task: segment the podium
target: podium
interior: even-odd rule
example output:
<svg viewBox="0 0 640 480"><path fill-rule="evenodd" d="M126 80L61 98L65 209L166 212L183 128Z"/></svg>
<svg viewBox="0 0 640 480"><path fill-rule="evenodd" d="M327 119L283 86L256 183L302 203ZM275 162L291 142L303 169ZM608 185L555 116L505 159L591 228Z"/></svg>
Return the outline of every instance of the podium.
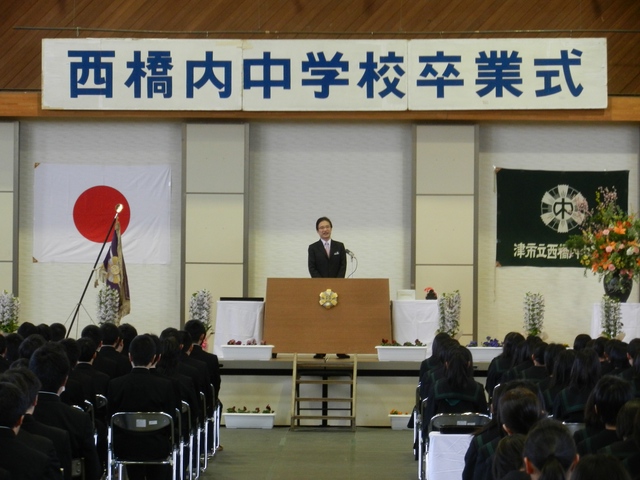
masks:
<svg viewBox="0 0 640 480"><path fill-rule="evenodd" d="M263 338L270 344L274 344L274 353L376 353L375 346L380 344L382 338L391 339L390 303L388 279L301 278L268 278L267 283L263 331ZM337 305L327 309L320 304L320 294L330 289L337 294Z"/></svg>

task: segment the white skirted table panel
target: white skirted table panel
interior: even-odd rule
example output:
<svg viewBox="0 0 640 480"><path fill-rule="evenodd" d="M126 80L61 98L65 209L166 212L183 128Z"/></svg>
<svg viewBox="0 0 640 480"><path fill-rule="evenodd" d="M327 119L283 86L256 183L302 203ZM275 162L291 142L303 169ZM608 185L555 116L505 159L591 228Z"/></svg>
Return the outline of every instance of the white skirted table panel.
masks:
<svg viewBox="0 0 640 480"><path fill-rule="evenodd" d="M620 303L623 327L622 330L625 334L623 339L626 343L635 338L640 338L640 303ZM593 311L590 336L593 338L600 336L602 332L601 319L602 319L601 304L597 303L593 305Z"/></svg>
<svg viewBox="0 0 640 480"><path fill-rule="evenodd" d="M427 480L448 480L461 478L465 463L464 458L472 437L470 434L442 434L439 432L431 432L429 435L429 443L426 466L427 476Z"/></svg>
<svg viewBox="0 0 640 480"><path fill-rule="evenodd" d="M258 344L262 341L263 329L264 302L258 301L219 301L218 300L213 353L223 359L223 352L221 346L227 344L229 340L237 340L244 343L248 340L255 339Z"/></svg>
<svg viewBox="0 0 640 480"><path fill-rule="evenodd" d="M431 342L435 336L438 325L438 300L403 300L392 302L392 323L394 340L400 343L409 342L414 343L417 338L424 343L428 343L428 348L427 357L431 352Z"/></svg>

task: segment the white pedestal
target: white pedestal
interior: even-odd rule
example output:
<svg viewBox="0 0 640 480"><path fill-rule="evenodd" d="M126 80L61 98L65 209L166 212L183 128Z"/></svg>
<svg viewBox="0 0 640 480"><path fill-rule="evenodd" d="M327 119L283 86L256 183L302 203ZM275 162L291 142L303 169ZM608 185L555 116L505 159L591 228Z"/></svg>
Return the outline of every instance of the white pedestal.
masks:
<svg viewBox="0 0 640 480"><path fill-rule="evenodd" d="M258 343L262 342L263 325L264 302L256 301L219 301L218 300L213 353L224 359L224 355L221 346L227 344L231 339L243 342L253 339Z"/></svg>
<svg viewBox="0 0 640 480"><path fill-rule="evenodd" d="M379 361L408 361L421 362L427 358L427 346L376 346Z"/></svg>
<svg viewBox="0 0 640 480"><path fill-rule="evenodd" d="M223 413L226 428L244 428L265 429L269 429L273 428L274 424L275 413Z"/></svg>
<svg viewBox="0 0 640 480"><path fill-rule="evenodd" d="M416 338L428 346L427 356L431 354L431 344L438 326L438 300L404 300L392 302L392 315L393 339L399 343L409 342L415 343Z"/></svg>

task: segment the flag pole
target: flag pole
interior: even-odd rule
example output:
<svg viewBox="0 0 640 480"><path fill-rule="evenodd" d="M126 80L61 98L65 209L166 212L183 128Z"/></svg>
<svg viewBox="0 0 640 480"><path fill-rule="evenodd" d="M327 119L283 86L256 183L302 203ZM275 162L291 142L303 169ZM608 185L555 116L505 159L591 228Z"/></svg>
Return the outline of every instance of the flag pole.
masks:
<svg viewBox="0 0 640 480"><path fill-rule="evenodd" d="M114 217L110 227L96 259L78 303L71 322L66 334L66 338L68 338L75 322L79 314L79 311L84 297L90 284L93 275L98 263L102 257L102 253L104 249L106 244L109 240L119 215L123 209L123 205L118 203L115 207L116 213Z"/></svg>

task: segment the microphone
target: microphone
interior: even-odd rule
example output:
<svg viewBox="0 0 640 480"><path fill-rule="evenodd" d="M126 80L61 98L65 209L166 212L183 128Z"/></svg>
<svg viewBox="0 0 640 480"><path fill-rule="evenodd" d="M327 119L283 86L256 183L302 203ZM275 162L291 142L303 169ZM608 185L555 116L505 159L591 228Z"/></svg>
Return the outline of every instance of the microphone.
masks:
<svg viewBox="0 0 640 480"><path fill-rule="evenodd" d="M355 254L351 251L349 249L345 249L345 253L351 257L351 258L355 257Z"/></svg>

